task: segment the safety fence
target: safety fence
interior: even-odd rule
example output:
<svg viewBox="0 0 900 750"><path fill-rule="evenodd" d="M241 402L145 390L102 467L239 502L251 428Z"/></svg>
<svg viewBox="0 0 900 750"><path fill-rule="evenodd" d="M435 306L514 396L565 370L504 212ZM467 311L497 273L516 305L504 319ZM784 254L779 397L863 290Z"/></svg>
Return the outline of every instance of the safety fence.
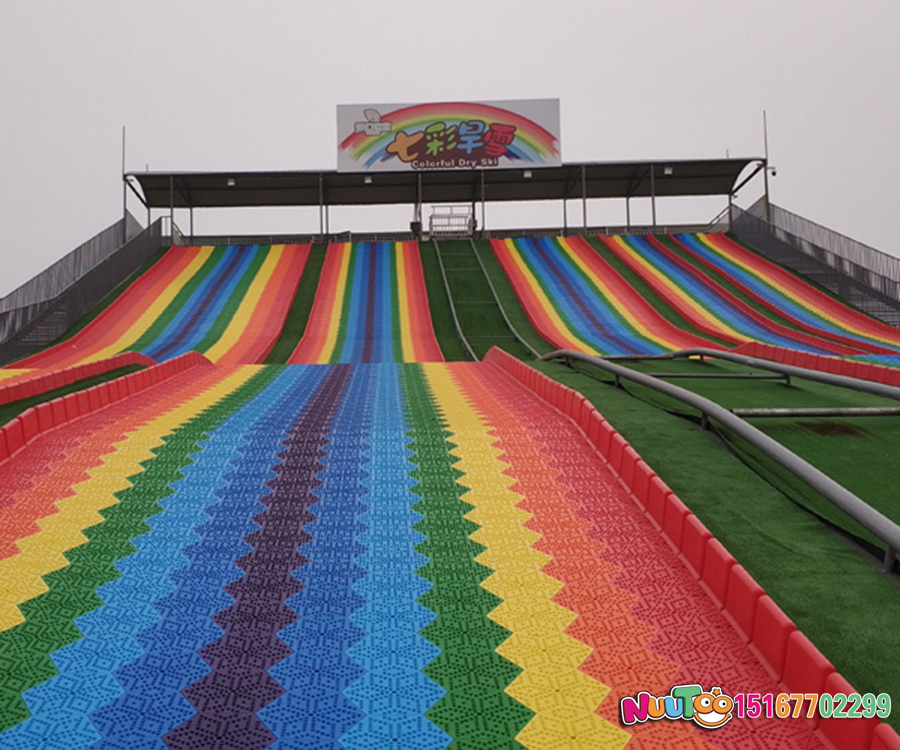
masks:
<svg viewBox="0 0 900 750"><path fill-rule="evenodd" d="M769 204L768 220L757 215L762 209L754 207L747 211L732 205L731 229L739 239L776 261L820 284L865 312L893 325L900 325L900 259L867 246L776 206Z"/></svg>
<svg viewBox="0 0 900 750"><path fill-rule="evenodd" d="M16 298L27 301L21 306L0 312L0 366L28 355L52 343L101 301L107 294L137 271L164 243L162 220L158 220L129 240L120 245L51 298L39 299L43 293L55 288L50 281L32 286L33 297L26 297L24 291ZM107 247L114 244L116 234L111 229L100 234L106 236Z"/></svg>

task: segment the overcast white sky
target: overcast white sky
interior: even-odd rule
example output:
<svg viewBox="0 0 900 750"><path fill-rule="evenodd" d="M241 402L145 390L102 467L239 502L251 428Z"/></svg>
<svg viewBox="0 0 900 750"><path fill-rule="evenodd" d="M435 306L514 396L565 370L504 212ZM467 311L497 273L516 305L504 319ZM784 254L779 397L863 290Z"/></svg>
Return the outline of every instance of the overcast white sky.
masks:
<svg viewBox="0 0 900 750"><path fill-rule="evenodd" d="M118 0L5 0L0 25L0 230L1 296L122 216L121 127L127 126L127 170L182 170L331 169L336 165L335 105L342 103L560 98L563 161L702 158L763 155L762 110L768 111L770 158L779 171L770 188L775 203L885 251L900 254L893 221L900 199L895 171L900 165L900 3L895 0L622 1L378 0L280 1L188 0L135 3ZM318 231L317 210L296 209L275 214L196 212L195 231ZM389 214L332 212L331 230L403 228L411 217L405 208ZM661 203L659 221L709 220L717 207ZM596 202L589 210L590 223L624 223L624 206ZM561 225L560 207L526 213L525 224ZM488 206L488 226L512 226L520 215ZM746 206L763 191L759 178L737 200ZM634 222L649 220L649 209L634 204ZM570 203L570 222L580 222L580 205ZM143 222L146 214L134 200L128 205Z"/></svg>

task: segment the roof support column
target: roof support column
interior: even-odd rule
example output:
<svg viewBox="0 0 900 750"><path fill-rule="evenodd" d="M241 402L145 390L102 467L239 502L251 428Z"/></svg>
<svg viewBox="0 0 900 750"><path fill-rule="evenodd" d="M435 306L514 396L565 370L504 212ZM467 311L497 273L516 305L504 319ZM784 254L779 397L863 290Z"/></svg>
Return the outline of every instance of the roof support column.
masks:
<svg viewBox="0 0 900 750"><path fill-rule="evenodd" d="M174 176L170 175L169 179L170 195L170 235L172 244L175 244L174 217Z"/></svg>
<svg viewBox="0 0 900 750"><path fill-rule="evenodd" d="M585 234L587 231L588 224L587 207L586 173L586 165L582 163L581 168L582 196L583 224Z"/></svg>
<svg viewBox="0 0 900 750"><path fill-rule="evenodd" d="M484 172L483 168L480 172L481 211L481 225L482 235L483 237L486 230L486 214L485 205L486 205Z"/></svg>
<svg viewBox="0 0 900 750"><path fill-rule="evenodd" d="M319 185L319 222L320 236L324 236L324 177L322 173L319 173L318 179Z"/></svg>
<svg viewBox="0 0 900 750"><path fill-rule="evenodd" d="M422 202L423 198L422 171L416 172L417 184L416 203L415 207L414 218L417 228L415 233L417 239L421 238L422 232Z"/></svg>

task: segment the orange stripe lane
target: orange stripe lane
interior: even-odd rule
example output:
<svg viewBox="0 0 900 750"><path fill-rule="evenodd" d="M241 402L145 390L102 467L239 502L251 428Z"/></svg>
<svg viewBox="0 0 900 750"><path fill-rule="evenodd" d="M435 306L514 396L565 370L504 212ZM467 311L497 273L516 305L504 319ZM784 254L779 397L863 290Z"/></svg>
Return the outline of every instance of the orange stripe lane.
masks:
<svg viewBox="0 0 900 750"><path fill-rule="evenodd" d="M681 666L650 648L650 644L657 634L657 628L632 616L631 611L640 597L616 585L619 567L601 556L606 546L589 535L591 522L582 517L569 478L573 462L580 464L579 471L587 471L592 483L601 483L609 494L624 492L574 428L553 409L494 367L479 368L477 374L470 368L456 368L454 375L475 409L493 425L501 460L509 464L508 473L517 480L511 489L525 497L518 507L533 516L525 525L542 536L533 546L552 558L541 572L560 581L564 587L552 600L578 615L565 633L594 649L579 669L612 689L596 712L611 723L618 724L618 702L624 696L646 690L657 695L667 693ZM712 748L691 724L679 722L652 722L627 728L633 735L628 748Z"/></svg>

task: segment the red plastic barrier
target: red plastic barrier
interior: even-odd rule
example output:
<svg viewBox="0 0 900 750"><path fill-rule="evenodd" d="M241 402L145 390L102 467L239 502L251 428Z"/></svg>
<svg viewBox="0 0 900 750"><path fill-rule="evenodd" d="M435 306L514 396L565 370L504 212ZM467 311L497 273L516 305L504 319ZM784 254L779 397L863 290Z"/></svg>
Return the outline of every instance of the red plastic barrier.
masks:
<svg viewBox="0 0 900 750"><path fill-rule="evenodd" d="M687 507L674 493L670 492L666 499L663 517L663 535L670 545L676 552L680 551L683 538L684 525L688 517L692 515Z"/></svg>
<svg viewBox="0 0 900 750"><path fill-rule="evenodd" d="M664 520L665 508L668 496L672 494L670 489L660 477L656 476L650 480L648 489L645 509L653 525L661 530Z"/></svg>
<svg viewBox="0 0 900 750"><path fill-rule="evenodd" d="M728 591L726 597L724 614L737 632L746 643L751 641L754 630L754 622L758 603L764 594L762 587L753 579L741 565L735 565L730 569Z"/></svg>
<svg viewBox="0 0 900 750"><path fill-rule="evenodd" d="M843 750L869 750L873 739L876 727L881 723L877 717L869 718L858 717L853 719L845 718L836 718L820 719L819 730L831 746ZM830 673L825 681L824 691L833 695L839 693L846 695L858 693L847 680L837 673Z"/></svg>
<svg viewBox="0 0 900 750"><path fill-rule="evenodd" d="M835 672L833 666L739 564L628 444L591 405L578 395L522 364L501 350L492 349L484 360L504 370L575 421L644 508L648 517L661 531L662 536L679 554L685 565L720 609L727 620L774 680L790 692L846 692L846 681ZM833 747L866 750L900 750L900 740L889 726L876 722L833 720L833 725L823 720L817 731L825 744ZM740 347L745 354L775 359L777 347L751 342ZM794 352L794 359L804 366L823 365L840 360L801 354Z"/></svg>
<svg viewBox="0 0 900 750"><path fill-rule="evenodd" d="M158 365L79 392L62 397L27 410L0 430L0 463L12 457L23 447L42 434L91 412L95 411L195 366L212 364L204 356L192 352L162 365ZM92 367L70 368L76 374L75 380L90 376ZM126 360L125 364L141 363L142 355L127 353L130 363ZM97 372L107 372L103 365ZM123 366L121 357L117 367Z"/></svg>
<svg viewBox="0 0 900 750"><path fill-rule="evenodd" d="M870 750L900 750L900 737L888 724L880 723L874 731L872 741L870 746Z"/></svg>
<svg viewBox="0 0 900 750"><path fill-rule="evenodd" d="M872 363L806 353L757 342L748 342L737 347L731 351L749 356L763 358L786 364L845 376L858 378L893 386L900 387L900 368L886 367Z"/></svg>
<svg viewBox="0 0 900 750"><path fill-rule="evenodd" d="M6 434L7 448L9 457L13 456L26 445L21 418L17 418L8 423L4 429Z"/></svg>
<svg viewBox="0 0 900 750"><path fill-rule="evenodd" d="M40 433L40 426L38 420L38 414L35 408L30 408L18 417L22 426L25 445L31 443Z"/></svg>
<svg viewBox="0 0 900 750"><path fill-rule="evenodd" d="M620 467L619 474L621 480L629 489L633 489L637 463L643 461L637 453L630 445L626 443L623 454Z"/></svg>
<svg viewBox="0 0 900 750"><path fill-rule="evenodd" d="M608 456L609 466L618 474L620 469L624 451L627 444L624 438L618 432L614 432L612 436Z"/></svg>
<svg viewBox="0 0 900 750"><path fill-rule="evenodd" d="M56 425L52 407L50 403L43 403L34 408L37 415L37 421L40 433L46 432L52 430Z"/></svg>
<svg viewBox="0 0 900 750"><path fill-rule="evenodd" d="M630 486L634 497L642 508L646 508L647 498L651 480L657 476L644 461L639 458L635 465L633 479Z"/></svg>
<svg viewBox="0 0 900 750"><path fill-rule="evenodd" d="M81 416L80 408L78 402L77 394L69 394L63 398L63 403L65 408L66 418L66 423L74 420Z"/></svg>
<svg viewBox="0 0 900 750"><path fill-rule="evenodd" d="M57 398L50 402L53 412L54 426L58 426L66 423L66 412L64 403L62 398Z"/></svg>
<svg viewBox="0 0 900 750"><path fill-rule="evenodd" d="M689 571L693 574L695 578L700 578L707 546L713 535L709 531L696 516L692 515L685 520L681 548L681 557Z"/></svg>
<svg viewBox="0 0 900 750"><path fill-rule="evenodd" d="M700 582L702 587L710 596L720 609L724 609L728 591L731 569L735 566L736 562L732 556L718 540L711 537L708 541L704 556L702 572Z"/></svg>
<svg viewBox="0 0 900 750"><path fill-rule="evenodd" d="M788 639L786 651L783 677L781 682L787 692L814 693L820 693L824 691L827 677L834 672L834 667L803 633L796 629ZM818 724L819 718L817 712L812 719L813 725Z"/></svg>
<svg viewBox="0 0 900 750"><path fill-rule="evenodd" d="M72 384L80 380L131 365L154 366L155 362L150 358L135 352L126 352L110 358L96 362L38 374L25 380L19 381L0 388L0 405L31 397Z"/></svg>
<svg viewBox="0 0 900 750"><path fill-rule="evenodd" d="M784 673L784 664L788 640L791 634L796 631L796 626L772 600L766 594L758 600L754 621L752 639L750 647L773 678L777 681L781 681Z"/></svg>

